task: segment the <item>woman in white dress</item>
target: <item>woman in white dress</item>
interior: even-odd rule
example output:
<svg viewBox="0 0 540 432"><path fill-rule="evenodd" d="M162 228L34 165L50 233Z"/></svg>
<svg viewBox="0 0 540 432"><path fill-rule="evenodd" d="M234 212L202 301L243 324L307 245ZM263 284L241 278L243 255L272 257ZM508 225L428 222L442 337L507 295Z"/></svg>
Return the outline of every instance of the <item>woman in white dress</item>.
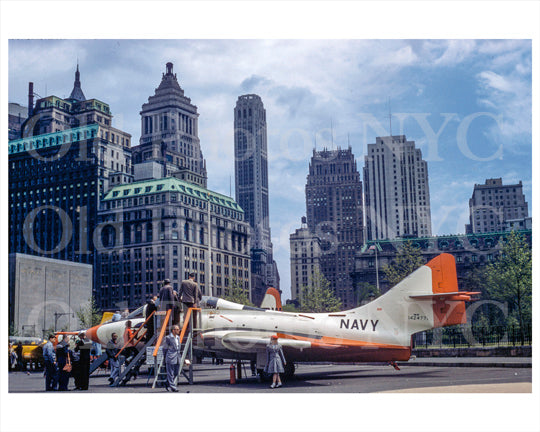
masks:
<svg viewBox="0 0 540 432"><path fill-rule="evenodd" d="M267 345L266 349L267 355L267 360L265 370L266 373L273 374L273 381L270 387L272 388L281 387L282 385L279 374L284 372L284 366L286 362L282 349L281 345L278 344L278 337L275 335L271 335L271 343Z"/></svg>

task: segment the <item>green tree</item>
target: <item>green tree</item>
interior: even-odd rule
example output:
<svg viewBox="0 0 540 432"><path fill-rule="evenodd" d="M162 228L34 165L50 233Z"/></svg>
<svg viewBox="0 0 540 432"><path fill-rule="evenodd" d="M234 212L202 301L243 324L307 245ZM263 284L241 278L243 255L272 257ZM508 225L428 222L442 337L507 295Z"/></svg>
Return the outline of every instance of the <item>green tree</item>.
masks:
<svg viewBox="0 0 540 432"><path fill-rule="evenodd" d="M524 325L531 325L532 315L532 256L530 248L522 235L513 230L506 238L499 256L497 260L488 266L486 272L486 283L489 295L493 299L509 303L509 314L508 324L514 317L519 325L522 344L524 340Z"/></svg>
<svg viewBox="0 0 540 432"><path fill-rule="evenodd" d="M406 241L401 246L394 260L390 264L384 265L381 269L386 279L392 288L418 268L424 264L424 260L421 254L420 248L413 246L410 241Z"/></svg>
<svg viewBox="0 0 540 432"><path fill-rule="evenodd" d="M249 299L248 293L246 291L238 281L235 279L231 280L231 284L229 290L229 294L224 297L225 300L249 306L254 306L252 302Z"/></svg>
<svg viewBox="0 0 540 432"><path fill-rule="evenodd" d="M341 302L335 295L333 291L330 287L330 283L320 272L315 272L313 279L313 287L311 288L304 285L303 290L302 302L299 309L304 312L311 312L318 313L339 311L341 307Z"/></svg>
<svg viewBox="0 0 540 432"><path fill-rule="evenodd" d="M282 306L282 311L287 312L297 312L298 310L295 305L296 304L291 303L290 304L286 304Z"/></svg>
<svg viewBox="0 0 540 432"><path fill-rule="evenodd" d="M9 326L9 336L21 336L19 332L15 326L14 323L11 323Z"/></svg>
<svg viewBox="0 0 540 432"><path fill-rule="evenodd" d="M361 282L356 285L357 304L359 305L363 302L361 301L368 300L373 294L374 298L375 298L380 296L380 292L375 285L367 282Z"/></svg>
<svg viewBox="0 0 540 432"><path fill-rule="evenodd" d="M102 313L98 307L93 296L87 302L82 305L76 313L76 315L80 323L83 328L89 328L99 324L102 318Z"/></svg>

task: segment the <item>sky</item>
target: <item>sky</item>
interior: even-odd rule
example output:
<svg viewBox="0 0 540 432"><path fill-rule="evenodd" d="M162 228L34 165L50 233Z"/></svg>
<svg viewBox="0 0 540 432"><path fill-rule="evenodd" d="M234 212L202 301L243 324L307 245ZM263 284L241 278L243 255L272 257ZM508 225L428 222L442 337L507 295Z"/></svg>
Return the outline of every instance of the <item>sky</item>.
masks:
<svg viewBox="0 0 540 432"><path fill-rule="evenodd" d="M267 115L270 221L275 259L278 265L284 299L290 298L289 234L300 226L300 218L305 215L305 186L312 149L352 147L361 176L367 144L374 143L377 136L386 136L392 134L402 134L416 143L428 165L433 235L464 233L468 217L468 202L475 184L483 184L487 178L502 178L505 185L521 182L532 217L531 40L439 39L394 40L330 39L249 39L153 40L13 39L9 41L8 65L9 101L27 106L28 81L34 82L34 91L41 96L54 95L67 98L72 90L75 70L78 61L84 95L108 103L114 116L112 125L131 134L134 146L140 139L140 109L159 84L167 62L171 62L186 96L198 107L201 148L207 162L208 188L234 197L234 165L233 110L238 96L251 93L261 95Z"/></svg>

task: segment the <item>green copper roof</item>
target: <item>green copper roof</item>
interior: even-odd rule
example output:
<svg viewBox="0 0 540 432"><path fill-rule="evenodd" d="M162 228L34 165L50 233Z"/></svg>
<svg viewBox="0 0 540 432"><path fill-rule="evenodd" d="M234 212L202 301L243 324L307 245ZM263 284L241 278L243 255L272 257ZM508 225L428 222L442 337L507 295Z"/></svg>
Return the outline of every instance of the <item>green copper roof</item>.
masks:
<svg viewBox="0 0 540 432"><path fill-rule="evenodd" d="M66 143L78 142L78 141L95 137L97 134L99 127L97 124L93 124L64 130L57 132L32 136L15 140L9 141L8 152L9 154L13 154L26 151L34 151L38 149L46 148L54 146L60 146Z"/></svg>
<svg viewBox="0 0 540 432"><path fill-rule="evenodd" d="M103 199L103 201L136 197L153 194L157 194L165 192L177 192L182 193L190 197L204 201L208 201L208 195L210 195L211 204L223 206L238 212L243 213L243 209L230 197L211 191L196 185L179 179L175 177L166 177L166 178L141 181L117 186L110 190Z"/></svg>

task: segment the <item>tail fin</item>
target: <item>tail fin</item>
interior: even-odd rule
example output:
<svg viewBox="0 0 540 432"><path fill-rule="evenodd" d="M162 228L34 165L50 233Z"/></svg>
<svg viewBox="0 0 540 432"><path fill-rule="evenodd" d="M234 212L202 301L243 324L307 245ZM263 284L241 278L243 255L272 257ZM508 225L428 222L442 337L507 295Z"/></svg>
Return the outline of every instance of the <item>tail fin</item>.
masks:
<svg viewBox="0 0 540 432"><path fill-rule="evenodd" d="M457 277L454 257L449 254L443 253L422 266L382 296L365 306L371 316L382 314L393 321L392 326L395 332L412 334L432 328L466 323L465 301L470 301L472 295L480 293L474 292L462 292L458 291Z"/></svg>
<svg viewBox="0 0 540 432"><path fill-rule="evenodd" d="M267 290L265 295L261 303L260 307L263 309L267 309L281 311L282 307L280 294L278 290L270 286Z"/></svg>

